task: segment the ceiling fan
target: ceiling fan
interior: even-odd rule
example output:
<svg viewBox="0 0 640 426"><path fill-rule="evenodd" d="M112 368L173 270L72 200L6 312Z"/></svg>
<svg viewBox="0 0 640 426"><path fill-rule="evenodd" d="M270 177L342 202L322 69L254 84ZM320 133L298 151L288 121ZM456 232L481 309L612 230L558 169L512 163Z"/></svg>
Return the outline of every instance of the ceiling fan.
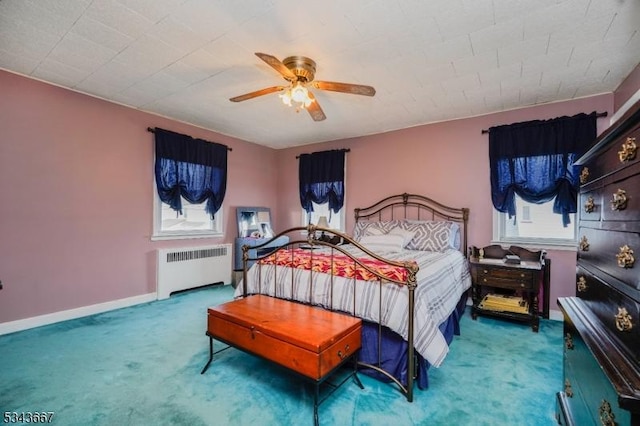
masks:
<svg viewBox="0 0 640 426"><path fill-rule="evenodd" d="M285 104L291 106L295 105L299 109L306 109L314 121L321 121L327 118L317 100L309 88L368 96L374 96L376 92L372 86L326 81L315 81L316 64L312 59L302 56L290 56L281 61L272 55L256 52L257 56L281 74L290 84L285 86L273 86L231 98L231 102L239 102L276 92L282 92L279 96Z"/></svg>

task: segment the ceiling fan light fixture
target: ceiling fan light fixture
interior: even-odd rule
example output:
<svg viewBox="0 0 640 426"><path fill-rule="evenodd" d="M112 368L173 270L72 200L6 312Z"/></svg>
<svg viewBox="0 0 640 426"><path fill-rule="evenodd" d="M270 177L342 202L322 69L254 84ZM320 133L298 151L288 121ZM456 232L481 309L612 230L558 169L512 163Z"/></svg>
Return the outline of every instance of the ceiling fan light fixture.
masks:
<svg viewBox="0 0 640 426"><path fill-rule="evenodd" d="M284 92L279 95L279 96L285 105L290 106L292 106L291 100L292 102L291 92L290 88L287 88Z"/></svg>
<svg viewBox="0 0 640 426"><path fill-rule="evenodd" d="M254 54L275 70L288 82L288 86L272 86L231 98L231 102L239 102L280 91L279 97L286 106L294 106L297 112L305 108L313 120L317 122L325 120L326 117L314 94L305 87L310 84L315 89L359 95L374 96L376 91L373 87L357 84L315 80L316 64L312 59L302 56L290 56L281 61L277 58L265 53L258 52Z"/></svg>
<svg viewBox="0 0 640 426"><path fill-rule="evenodd" d="M297 82L291 90L291 96L294 101L304 104L306 100L308 100L309 99L308 94L308 90L299 82Z"/></svg>
<svg viewBox="0 0 640 426"><path fill-rule="evenodd" d="M285 105L292 106L292 101L298 103L297 107L301 108L305 108L309 107L314 100L309 97L309 93L307 88L305 87L298 81L293 86L286 89L283 93L279 95Z"/></svg>

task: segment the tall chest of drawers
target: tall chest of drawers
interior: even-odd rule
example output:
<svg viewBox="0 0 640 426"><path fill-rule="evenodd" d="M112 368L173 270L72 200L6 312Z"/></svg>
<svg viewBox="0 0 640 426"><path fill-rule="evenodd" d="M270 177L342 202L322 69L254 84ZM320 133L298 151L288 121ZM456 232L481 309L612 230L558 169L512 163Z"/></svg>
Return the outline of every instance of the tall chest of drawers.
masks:
<svg viewBox="0 0 640 426"><path fill-rule="evenodd" d="M640 102L601 135L590 150L576 162L582 167L580 195L578 199L579 221L576 281L576 297L559 298L558 303L564 315L564 388L557 396L557 417L560 424L591 425L640 425L640 264L635 260L640 254L640 156L635 145L640 143Z"/></svg>

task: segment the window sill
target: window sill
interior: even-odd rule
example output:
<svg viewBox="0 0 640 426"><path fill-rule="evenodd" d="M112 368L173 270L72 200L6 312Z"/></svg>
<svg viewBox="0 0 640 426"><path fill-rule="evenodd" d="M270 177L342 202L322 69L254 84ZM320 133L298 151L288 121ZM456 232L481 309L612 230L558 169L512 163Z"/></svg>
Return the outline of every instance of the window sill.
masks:
<svg viewBox="0 0 640 426"><path fill-rule="evenodd" d="M511 240L492 240L491 243L506 246L514 245L531 250L538 250L542 249L546 250L563 251L570 251L577 252L577 242L571 241L536 240L520 239L517 240L513 239Z"/></svg>
<svg viewBox="0 0 640 426"><path fill-rule="evenodd" d="M221 233L201 233L195 234L162 234L152 235L150 239L152 241L178 240L197 239L210 238L221 237L225 236Z"/></svg>

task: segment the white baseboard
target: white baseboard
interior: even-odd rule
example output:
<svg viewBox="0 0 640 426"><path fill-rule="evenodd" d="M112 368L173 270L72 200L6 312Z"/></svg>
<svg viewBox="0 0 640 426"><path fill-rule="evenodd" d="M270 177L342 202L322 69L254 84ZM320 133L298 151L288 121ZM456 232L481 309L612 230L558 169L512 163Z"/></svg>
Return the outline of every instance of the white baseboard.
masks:
<svg viewBox="0 0 640 426"><path fill-rule="evenodd" d="M157 296L155 292L141 295L82 307L38 316L4 323L0 323L0 335L26 330L32 328L83 317L96 314L149 302L156 300Z"/></svg>

